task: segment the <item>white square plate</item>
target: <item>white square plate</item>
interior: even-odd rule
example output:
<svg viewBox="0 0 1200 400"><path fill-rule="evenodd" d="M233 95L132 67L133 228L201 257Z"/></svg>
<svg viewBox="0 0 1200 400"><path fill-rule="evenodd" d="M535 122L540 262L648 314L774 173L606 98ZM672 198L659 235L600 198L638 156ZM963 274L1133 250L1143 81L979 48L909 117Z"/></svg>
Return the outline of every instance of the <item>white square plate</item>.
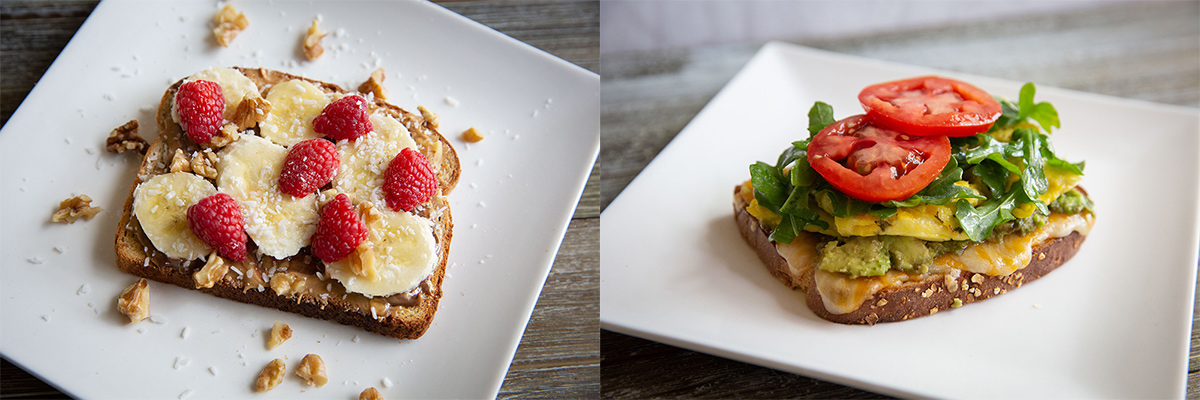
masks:
<svg viewBox="0 0 1200 400"><path fill-rule="evenodd" d="M767 44L602 213L601 327L711 354L899 396L965 398L1138 398L1183 397L1197 262L1198 135L1200 116L1196 109L1152 104L1039 86L1037 100L1052 102L1060 113L1063 128L1052 137L1058 153L1071 161L1087 160L1085 185L1099 210L1096 225L1077 256L1052 274L994 299L911 321L865 326L838 325L818 318L805 305L802 292L790 290L770 274L737 231L732 212L732 189L748 178L748 164L761 160L772 162L790 142L807 137L807 110L818 100L832 104L836 119L863 112L856 94L868 84L937 73L971 82L993 94L1016 99L1021 83L863 59L779 43Z"/></svg>
<svg viewBox="0 0 1200 400"><path fill-rule="evenodd" d="M218 5L211 2L106 2L99 5L0 133L3 233L0 248L0 353L73 396L88 398L204 398L237 397L292 398L307 390L306 396L352 398L371 385L388 398L484 398L497 394L599 149L599 76L433 5L421 2L236 2L251 24L227 49L214 45L209 24ZM378 66L385 67L391 102L412 111L421 103L440 114L442 132L454 141L463 165L462 180L450 197L456 225L444 295L432 326L419 341L399 341L342 325L221 299L169 285L153 283L151 312L161 321L127 325L114 306L117 293L136 279L116 269L113 244L117 221L139 161L137 156L104 153L104 141L110 130L130 119L140 119L143 138L155 137L154 110L169 83L212 65L273 68L354 88ZM83 193L105 210L94 220L66 225L47 222L60 200ZM325 38L326 55L314 62L300 61L299 38L318 14L330 35ZM308 352L324 358L331 380L324 388L308 388L291 371ZM289 378L271 392L256 395L250 390L260 369L275 357L287 360ZM267 352L263 335L277 319L289 323L296 333L285 345ZM489 135L485 141L468 146L456 136L471 125Z"/></svg>

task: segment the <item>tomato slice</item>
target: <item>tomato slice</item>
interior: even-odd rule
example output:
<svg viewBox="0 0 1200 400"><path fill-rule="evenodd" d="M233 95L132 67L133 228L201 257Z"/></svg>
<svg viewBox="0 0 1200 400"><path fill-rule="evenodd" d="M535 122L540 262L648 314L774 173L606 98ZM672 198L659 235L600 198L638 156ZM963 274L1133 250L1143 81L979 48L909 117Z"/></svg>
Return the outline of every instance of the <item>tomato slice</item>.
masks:
<svg viewBox="0 0 1200 400"><path fill-rule="evenodd" d="M961 81L933 76L926 76L867 86L858 96L869 117L882 126L915 135L930 136L940 135L953 136L968 136L987 131L1001 114L1001 105L990 95L981 89Z"/></svg>
<svg viewBox="0 0 1200 400"><path fill-rule="evenodd" d="M810 165L838 190L851 197L868 202L881 202L891 200L904 200L923 189L940 174L950 157L950 142L946 136L914 136L879 126L865 115L855 115L829 125L817 134L810 143L807 154Z"/></svg>

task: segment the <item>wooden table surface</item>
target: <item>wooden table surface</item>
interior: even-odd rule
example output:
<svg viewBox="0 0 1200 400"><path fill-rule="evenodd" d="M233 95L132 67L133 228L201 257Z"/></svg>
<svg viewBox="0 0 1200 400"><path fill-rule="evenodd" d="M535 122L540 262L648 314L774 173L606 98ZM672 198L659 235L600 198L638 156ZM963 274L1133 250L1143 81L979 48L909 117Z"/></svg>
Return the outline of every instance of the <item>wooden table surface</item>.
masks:
<svg viewBox="0 0 1200 400"><path fill-rule="evenodd" d="M796 44L853 55L1104 94L1193 107L1200 106L1200 1L1112 4L1064 13L870 35L817 40L792 40ZM639 53L605 53L601 59L602 96L601 203L605 208L647 164L673 138L757 51L761 43ZM872 398L880 395L817 380L703 354L608 331L601 332L602 397L809 398ZM1189 368L1188 398L1200 397L1200 334L1193 328Z"/></svg>
<svg viewBox="0 0 1200 400"><path fill-rule="evenodd" d="M595 398L600 393L599 338L599 226L600 196L598 170L594 169L567 232L499 394L503 398L544 397ZM97 4L93 1L5 1L0 6L0 109L4 123L32 88ZM449 1L439 3L446 8L594 72L599 70L599 5L593 1ZM3 359L0 372L0 398L61 398L66 396Z"/></svg>

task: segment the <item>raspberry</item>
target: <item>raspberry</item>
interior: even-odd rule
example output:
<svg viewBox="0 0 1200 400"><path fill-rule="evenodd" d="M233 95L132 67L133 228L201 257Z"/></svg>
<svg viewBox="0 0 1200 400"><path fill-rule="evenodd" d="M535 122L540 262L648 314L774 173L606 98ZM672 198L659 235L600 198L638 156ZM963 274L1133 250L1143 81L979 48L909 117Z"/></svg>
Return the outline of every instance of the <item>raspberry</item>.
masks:
<svg viewBox="0 0 1200 400"><path fill-rule="evenodd" d="M333 263L345 257L366 240L368 233L366 225L360 220L349 199L345 194L338 194L334 199L321 207L320 216L316 230L311 239L311 246L312 254L326 263Z"/></svg>
<svg viewBox="0 0 1200 400"><path fill-rule="evenodd" d="M214 82L202 80L184 82L178 89L175 100L175 107L184 130L193 141L202 144L208 143L221 127L223 122L223 114L225 107L225 101L220 85Z"/></svg>
<svg viewBox="0 0 1200 400"><path fill-rule="evenodd" d="M223 256L238 261L244 261L246 257L246 248L247 236L244 231L244 222L241 210L237 202L227 194L219 193L202 199L188 208L187 213L189 227L200 239L217 249L218 253Z"/></svg>
<svg viewBox="0 0 1200 400"><path fill-rule="evenodd" d="M324 139L318 138L308 140L291 146L286 157L279 180L279 184L281 191L296 197L304 197L322 187L332 179L336 173L340 164L340 156L333 143Z"/></svg>
<svg viewBox="0 0 1200 400"><path fill-rule="evenodd" d="M385 181L383 187L386 200L390 208L395 211L403 210L410 211L417 205L428 201L437 191L438 183L427 159L420 153L410 148L405 148L390 162L384 174Z"/></svg>
<svg viewBox="0 0 1200 400"><path fill-rule="evenodd" d="M314 119L314 128L316 132L323 134L337 141L345 139L354 140L372 130L372 125L367 114L367 103L361 96L351 95L342 98L326 106L322 113Z"/></svg>

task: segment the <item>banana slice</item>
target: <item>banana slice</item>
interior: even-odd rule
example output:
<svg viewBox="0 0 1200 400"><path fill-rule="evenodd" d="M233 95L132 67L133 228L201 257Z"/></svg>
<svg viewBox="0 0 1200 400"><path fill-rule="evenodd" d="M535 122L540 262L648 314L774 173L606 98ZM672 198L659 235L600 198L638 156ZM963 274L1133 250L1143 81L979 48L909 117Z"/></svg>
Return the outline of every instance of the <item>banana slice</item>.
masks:
<svg viewBox="0 0 1200 400"><path fill-rule="evenodd" d="M134 192L133 210L145 234L155 247L171 258L190 260L212 253L212 248L193 233L189 227L186 214L187 208L204 198L216 194L217 190L209 181L195 174L183 172L176 172L155 176L138 185Z"/></svg>
<svg viewBox="0 0 1200 400"><path fill-rule="evenodd" d="M311 83L301 80L291 80L273 86L265 99L272 105L272 110L259 125L262 136L279 145L288 146L306 140L319 137L313 126L313 119L319 115L330 102L330 98L322 89Z"/></svg>
<svg viewBox="0 0 1200 400"><path fill-rule="evenodd" d="M227 146L219 153L217 186L238 201L244 210L246 222L245 229L248 235L257 245L261 253L280 259L297 254L302 247L309 245L310 238L315 230L318 217L317 196L311 194L303 198L298 198L282 193L277 185L288 150L258 136L242 134L238 140Z"/></svg>
<svg viewBox="0 0 1200 400"><path fill-rule="evenodd" d="M368 296L384 296L411 291L431 274L438 262L438 247L432 231L432 221L404 212L394 212L388 209L376 207L372 213L377 213L371 218L364 218L370 233L366 243L372 249L375 272L371 279L353 273L350 265L353 255L326 266L326 272L343 284L347 291L361 293Z"/></svg>
<svg viewBox="0 0 1200 400"><path fill-rule="evenodd" d="M333 185L339 192L344 193L355 199L366 200L370 199L378 205L387 205L382 200L382 195L379 189L382 185L382 177L392 159L404 148L412 148L418 150L410 133L403 124L386 113L376 112L369 117L374 130L353 141L344 140L337 143L341 162L338 173L333 180Z"/></svg>

